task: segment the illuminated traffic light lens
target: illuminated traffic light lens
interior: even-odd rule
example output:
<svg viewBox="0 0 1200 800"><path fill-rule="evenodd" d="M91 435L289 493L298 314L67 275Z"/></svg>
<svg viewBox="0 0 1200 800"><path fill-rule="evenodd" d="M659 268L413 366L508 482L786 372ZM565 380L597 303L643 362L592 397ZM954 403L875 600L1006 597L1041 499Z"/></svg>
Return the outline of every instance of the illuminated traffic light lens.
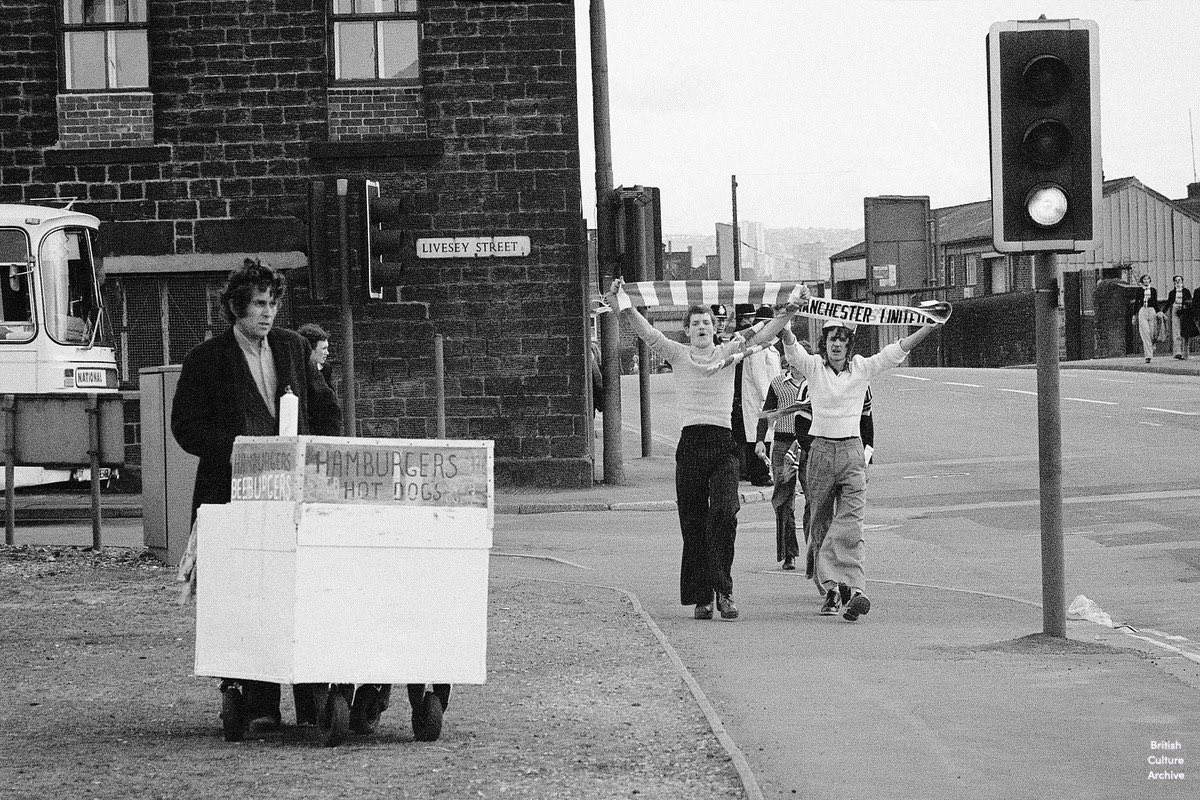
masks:
<svg viewBox="0 0 1200 800"><path fill-rule="evenodd" d="M1031 97L1042 103L1052 103L1062 96L1070 86L1072 78L1070 69L1060 58L1050 55L1042 55L1034 58L1027 63L1022 73L1022 80Z"/></svg>
<svg viewBox="0 0 1200 800"><path fill-rule="evenodd" d="M1022 142L1023 153L1029 161L1040 166L1053 166L1062 162L1070 151L1072 140L1071 132L1061 121L1050 119L1044 119L1036 122L1027 129Z"/></svg>
<svg viewBox="0 0 1200 800"><path fill-rule="evenodd" d="M1068 211L1068 203L1066 195L1061 187L1054 185L1036 187L1029 193L1026 199L1026 210L1031 220L1040 227L1051 228L1061 223Z"/></svg>

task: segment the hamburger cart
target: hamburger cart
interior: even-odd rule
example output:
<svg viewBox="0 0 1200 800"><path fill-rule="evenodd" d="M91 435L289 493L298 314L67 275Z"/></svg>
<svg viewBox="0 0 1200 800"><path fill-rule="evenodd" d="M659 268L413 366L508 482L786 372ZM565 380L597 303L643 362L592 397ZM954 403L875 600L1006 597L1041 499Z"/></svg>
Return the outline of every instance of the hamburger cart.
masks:
<svg viewBox="0 0 1200 800"><path fill-rule="evenodd" d="M323 744L336 745L348 735L352 685L485 683L488 560L493 528L493 442L487 441L376 439L306 436L238 437L233 450L232 500L228 505L201 505L197 521L197 622L195 675L237 680L255 680L286 684L318 684L317 720ZM226 740L240 740L248 722L239 691L225 691L222 715ZM360 691L366 703L378 702L380 694ZM354 709L369 716L374 709Z"/></svg>

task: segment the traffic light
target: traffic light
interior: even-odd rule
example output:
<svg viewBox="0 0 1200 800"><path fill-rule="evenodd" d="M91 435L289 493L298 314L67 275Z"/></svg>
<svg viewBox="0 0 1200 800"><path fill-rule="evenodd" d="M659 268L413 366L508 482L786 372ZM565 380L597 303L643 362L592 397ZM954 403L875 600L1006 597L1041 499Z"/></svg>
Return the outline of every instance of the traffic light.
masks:
<svg viewBox="0 0 1200 800"><path fill-rule="evenodd" d="M383 299L383 287L399 285L403 270L404 232L401 227L402 202L398 199L383 195L379 181L366 180L364 184L364 203L363 214L364 234L363 239L364 265L363 269L364 287L370 299Z"/></svg>
<svg viewBox="0 0 1200 800"><path fill-rule="evenodd" d="M998 252L1079 252L1093 248L1101 201L1101 168L1098 70L1098 29L1094 20L1047 20L1043 17L1036 21L1011 21L992 24L987 38L993 227L994 246Z"/></svg>
<svg viewBox="0 0 1200 800"><path fill-rule="evenodd" d="M660 191L657 187L636 186L631 188L619 187L613 191L613 227L615 238L614 252L621 277L627 282L661 280L663 276L663 254Z"/></svg>

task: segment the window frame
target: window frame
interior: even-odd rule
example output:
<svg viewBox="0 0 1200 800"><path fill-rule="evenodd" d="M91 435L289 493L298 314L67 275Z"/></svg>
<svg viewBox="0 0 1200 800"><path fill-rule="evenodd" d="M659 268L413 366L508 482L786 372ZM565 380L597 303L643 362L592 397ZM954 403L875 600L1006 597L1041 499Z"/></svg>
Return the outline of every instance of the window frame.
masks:
<svg viewBox="0 0 1200 800"><path fill-rule="evenodd" d="M424 31L423 19L424 11L420 0L413 0L414 9L398 11L339 13L337 9L339 0L329 0L328 32L329 74L331 83L336 86L420 86ZM416 56L417 76L410 78L391 78L379 76L383 54L380 38L382 28L380 22L409 21L416 23ZM355 77L351 78L340 77L340 44L339 24L350 22L369 22L373 25L375 60L374 68L375 76L370 78ZM402 4L408 0L397 0Z"/></svg>
<svg viewBox="0 0 1200 800"><path fill-rule="evenodd" d="M74 94L97 93L124 93L149 90L150 76L149 31L150 0L126 0L127 3L141 2L144 20L135 22L67 22L67 9L72 0L58 0L56 14L59 66L59 88L61 92ZM103 33L104 87L81 88L70 86L71 71L68 41L70 33ZM109 55L116 50L116 37L119 32L139 32L145 34L146 60L145 84L122 86L114 85L117 78L117 61ZM117 0L102 0L107 8Z"/></svg>
<svg viewBox="0 0 1200 800"><path fill-rule="evenodd" d="M29 232L23 228L15 226L5 226L0 230L17 232L24 237L26 249L26 258L23 263L6 261L0 263L0 280L11 281L10 271L2 268L20 264L25 269L19 274L24 278L27 293L30 329L29 336L25 339L0 337L0 347L9 344L27 344L36 338L40 329L38 318L38 294L40 287L35 279L37 272L31 249L32 244ZM15 325L24 321L15 320L11 322L0 321L2 325L11 324ZM0 313L1 321L4 315Z"/></svg>

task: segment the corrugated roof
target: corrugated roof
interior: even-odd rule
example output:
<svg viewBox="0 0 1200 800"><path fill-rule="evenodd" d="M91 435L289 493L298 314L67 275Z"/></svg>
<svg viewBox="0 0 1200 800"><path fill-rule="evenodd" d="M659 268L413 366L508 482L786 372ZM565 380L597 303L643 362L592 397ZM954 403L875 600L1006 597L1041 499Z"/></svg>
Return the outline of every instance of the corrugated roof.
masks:
<svg viewBox="0 0 1200 800"><path fill-rule="evenodd" d="M992 238L991 201L987 200L932 210L937 226L937 241L941 244Z"/></svg>
<svg viewBox="0 0 1200 800"><path fill-rule="evenodd" d="M865 258L865 241L864 241L836 253L829 257L829 261L840 261Z"/></svg>
<svg viewBox="0 0 1200 800"><path fill-rule="evenodd" d="M938 244L943 245L992 239L991 200L984 200L970 203L931 210L937 224ZM1200 212L1181 205L1145 185L1134 176L1104 180L1102 192L1104 196L1132 187L1146 192L1159 201L1171 206L1191 218L1200 220ZM865 257L865 241L830 257L831 261Z"/></svg>

